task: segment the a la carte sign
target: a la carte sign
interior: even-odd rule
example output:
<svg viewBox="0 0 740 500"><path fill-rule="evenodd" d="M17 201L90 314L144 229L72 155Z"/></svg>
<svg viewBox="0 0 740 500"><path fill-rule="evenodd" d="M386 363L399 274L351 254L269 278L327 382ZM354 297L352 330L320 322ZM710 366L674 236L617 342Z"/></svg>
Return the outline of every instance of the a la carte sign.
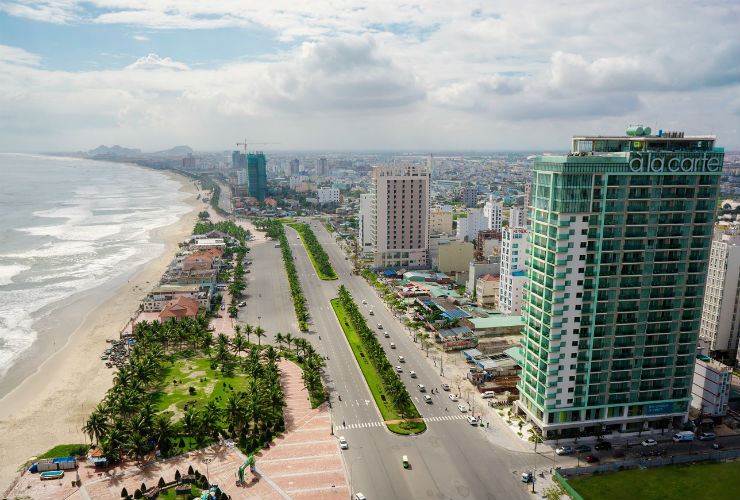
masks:
<svg viewBox="0 0 740 500"><path fill-rule="evenodd" d="M683 173L694 172L720 172L722 167L721 154L714 153L710 154L705 153L692 155L685 153L660 153L648 152L646 153L634 153L629 161L629 167L632 172L644 172L649 173L672 172Z"/></svg>

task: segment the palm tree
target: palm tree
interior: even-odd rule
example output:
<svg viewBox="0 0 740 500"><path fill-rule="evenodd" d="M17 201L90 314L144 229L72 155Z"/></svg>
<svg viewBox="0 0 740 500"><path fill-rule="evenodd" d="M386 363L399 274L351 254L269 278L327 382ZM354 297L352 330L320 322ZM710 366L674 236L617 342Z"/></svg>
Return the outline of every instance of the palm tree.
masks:
<svg viewBox="0 0 740 500"><path fill-rule="evenodd" d="M282 349L282 343L284 342L284 338L281 332L277 332L275 336L275 342L278 346L279 349Z"/></svg>
<svg viewBox="0 0 740 500"><path fill-rule="evenodd" d="M264 332L266 331L259 326L257 326L254 330L255 335L258 337L258 346L261 346L261 340L260 342L261 337L262 337L266 336Z"/></svg>
<svg viewBox="0 0 740 500"><path fill-rule="evenodd" d="M254 330L254 328L253 326L249 324L245 324L244 327L244 331L246 334L247 343L250 343L249 339L251 334Z"/></svg>
<svg viewBox="0 0 740 500"><path fill-rule="evenodd" d="M106 433L109 427L107 418L104 413L103 408L99 405L97 409L91 413L85 424L82 428L83 432L88 435L92 443L94 438L95 443L99 443L101 439Z"/></svg>
<svg viewBox="0 0 740 500"><path fill-rule="evenodd" d="M243 335L241 331L238 331L238 325L235 329L235 336L232 340L232 348L237 356L239 356L241 352L245 352L247 345L246 340Z"/></svg>
<svg viewBox="0 0 740 500"><path fill-rule="evenodd" d="M156 444L159 449L166 452L169 448L169 439L172 434L172 425L170 417L168 414L159 414L155 420L152 431L153 431L154 439Z"/></svg>
<svg viewBox="0 0 740 500"><path fill-rule="evenodd" d="M181 421L187 435L193 437L197 435L198 428L200 427L200 423L199 412L195 409L194 405L190 405L185 412Z"/></svg>
<svg viewBox="0 0 740 500"><path fill-rule="evenodd" d="M141 463L141 459L145 456L150 449L146 437L137 432L131 435L130 445L131 449L135 456L137 460L137 462Z"/></svg>
<svg viewBox="0 0 740 500"><path fill-rule="evenodd" d="M290 346L293 342L294 339L293 338L291 333L287 333L283 338L287 346L288 351L290 351Z"/></svg>

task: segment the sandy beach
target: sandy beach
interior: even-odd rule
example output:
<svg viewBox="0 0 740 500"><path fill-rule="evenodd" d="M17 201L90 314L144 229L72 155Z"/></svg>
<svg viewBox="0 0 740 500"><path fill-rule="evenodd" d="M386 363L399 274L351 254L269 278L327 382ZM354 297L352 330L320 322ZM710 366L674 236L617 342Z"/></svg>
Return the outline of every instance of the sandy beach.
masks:
<svg viewBox="0 0 740 500"><path fill-rule="evenodd" d="M5 491L16 477L19 467L30 458L59 444L88 442L87 438L80 430L89 413L101 400L110 386L114 371L105 367L98 357L107 346L106 339L117 338L120 331L145 295L159 279L178 247L178 243L191 233L199 211L208 208L200 201L196 200L196 191L191 180L173 174L165 173L182 184L181 190L191 195L186 201L193 209L174 224L156 231L153 236L154 241L163 241L166 245L164 253L146 264L127 280L126 276L73 298L63 312L54 318L57 334L53 337L57 350L36 371L0 400L0 492ZM69 330L76 327L70 336Z"/></svg>

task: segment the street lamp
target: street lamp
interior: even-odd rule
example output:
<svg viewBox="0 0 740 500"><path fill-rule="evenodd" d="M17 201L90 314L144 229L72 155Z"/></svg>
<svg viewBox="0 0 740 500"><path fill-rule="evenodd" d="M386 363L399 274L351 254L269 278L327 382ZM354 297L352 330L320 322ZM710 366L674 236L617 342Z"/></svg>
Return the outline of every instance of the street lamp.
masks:
<svg viewBox="0 0 740 500"><path fill-rule="evenodd" d="M207 469L206 477L208 478L209 484L209 488L210 486L210 482L209 473L208 464L212 462L214 460L211 458L206 458L202 460L202 464L203 463L206 465Z"/></svg>

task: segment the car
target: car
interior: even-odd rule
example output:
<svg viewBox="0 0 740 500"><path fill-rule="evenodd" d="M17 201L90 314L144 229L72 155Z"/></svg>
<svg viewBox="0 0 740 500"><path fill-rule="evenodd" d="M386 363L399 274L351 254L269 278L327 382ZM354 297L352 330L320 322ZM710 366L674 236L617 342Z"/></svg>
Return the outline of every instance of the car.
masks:
<svg viewBox="0 0 740 500"><path fill-rule="evenodd" d="M707 441L715 439L716 435L717 434L710 432L709 432L702 434L698 439L702 441Z"/></svg>
<svg viewBox="0 0 740 500"><path fill-rule="evenodd" d="M369 315L374 315L374 312L371 308L369 311Z"/></svg>
<svg viewBox="0 0 740 500"><path fill-rule="evenodd" d="M429 404L431 404L433 402L431 396L427 394L428 395L424 395L424 401Z"/></svg>
<svg viewBox="0 0 740 500"><path fill-rule="evenodd" d="M458 401L458 396L454 394L449 394L449 399L454 402L454 401Z"/></svg>
<svg viewBox="0 0 740 500"><path fill-rule="evenodd" d="M613 447L609 441L600 441L595 444L594 449L599 450L609 450Z"/></svg>
<svg viewBox="0 0 740 500"><path fill-rule="evenodd" d="M467 419L468 423L474 426L478 424L478 419L472 416L468 416Z"/></svg>
<svg viewBox="0 0 740 500"><path fill-rule="evenodd" d="M299 240L300 240L300 235L298 235L296 239Z"/></svg>
<svg viewBox="0 0 740 500"><path fill-rule="evenodd" d="M383 328L381 323L378 323L377 326L377 328L382 330Z"/></svg>
<svg viewBox="0 0 740 500"><path fill-rule="evenodd" d="M348 449L348 443L344 436L340 436L339 439L340 448L343 449Z"/></svg>
<svg viewBox="0 0 740 500"><path fill-rule="evenodd" d="M274 247L276 248L280 248L280 243L275 243Z"/></svg>
<svg viewBox="0 0 740 500"><path fill-rule="evenodd" d="M522 472L521 477L522 482L528 483L533 481L534 477L532 471L527 470L527 471Z"/></svg>
<svg viewBox="0 0 740 500"><path fill-rule="evenodd" d="M227 309L225 307L225 306L226 305L221 305L220 309L223 310Z"/></svg>
<svg viewBox="0 0 740 500"><path fill-rule="evenodd" d="M573 447L569 446L561 446L556 449L556 454L560 456L572 454L574 452Z"/></svg>
<svg viewBox="0 0 740 500"><path fill-rule="evenodd" d="M641 445L644 447L650 447L655 446L659 443L654 439L650 438L642 441Z"/></svg>
<svg viewBox="0 0 740 500"><path fill-rule="evenodd" d="M364 305L368 304L367 303L367 302L364 298L362 301L363 306Z"/></svg>
<svg viewBox="0 0 740 500"><path fill-rule="evenodd" d="M403 370L401 366L399 365L398 364L395 368L396 372L401 373L403 372Z"/></svg>
<svg viewBox="0 0 740 500"><path fill-rule="evenodd" d="M402 459L402 463L404 468L407 469L409 468L409 461L407 456L403 454Z"/></svg>
<svg viewBox="0 0 740 500"><path fill-rule="evenodd" d="M481 394L482 399L483 398L493 398L495 395L496 394L492 391L486 391Z"/></svg>
<svg viewBox="0 0 740 500"><path fill-rule="evenodd" d="M399 355L398 357L399 361L399 362L404 363L405 363L405 359L404 356Z"/></svg>
<svg viewBox="0 0 740 500"><path fill-rule="evenodd" d="M366 496L363 493L359 492L354 495L353 500L367 500Z"/></svg>
<svg viewBox="0 0 740 500"><path fill-rule="evenodd" d="M424 385L422 384L418 384L417 386L420 392L426 392L426 389Z"/></svg>
<svg viewBox="0 0 740 500"><path fill-rule="evenodd" d="M576 447L575 448L575 452L578 453L582 453L589 452L591 451L591 447L587 445L580 445Z"/></svg>
<svg viewBox="0 0 740 500"><path fill-rule="evenodd" d="M450 389L450 388L449 384L446 383L442 383L441 386L444 389L442 390L449 391Z"/></svg>
<svg viewBox="0 0 740 500"><path fill-rule="evenodd" d="M390 338L390 334L386 331L384 333L384 337L386 338Z"/></svg>
<svg viewBox="0 0 740 500"><path fill-rule="evenodd" d="M464 404L460 404L456 407L458 407L459 411L463 413L467 412L467 408Z"/></svg>
<svg viewBox="0 0 740 500"><path fill-rule="evenodd" d="M247 305L246 301L240 301L238 305L239 307L243 307Z"/></svg>
<svg viewBox="0 0 740 500"><path fill-rule="evenodd" d="M599 457L594 455L589 455L585 457L585 461L588 463L595 463L599 462Z"/></svg>
<svg viewBox="0 0 740 500"><path fill-rule="evenodd" d="M396 349L396 347L395 343L391 342L390 344L390 348L392 349Z"/></svg>
<svg viewBox="0 0 740 500"><path fill-rule="evenodd" d="M248 269L244 272L249 273L251 273L251 271L252 270Z"/></svg>

